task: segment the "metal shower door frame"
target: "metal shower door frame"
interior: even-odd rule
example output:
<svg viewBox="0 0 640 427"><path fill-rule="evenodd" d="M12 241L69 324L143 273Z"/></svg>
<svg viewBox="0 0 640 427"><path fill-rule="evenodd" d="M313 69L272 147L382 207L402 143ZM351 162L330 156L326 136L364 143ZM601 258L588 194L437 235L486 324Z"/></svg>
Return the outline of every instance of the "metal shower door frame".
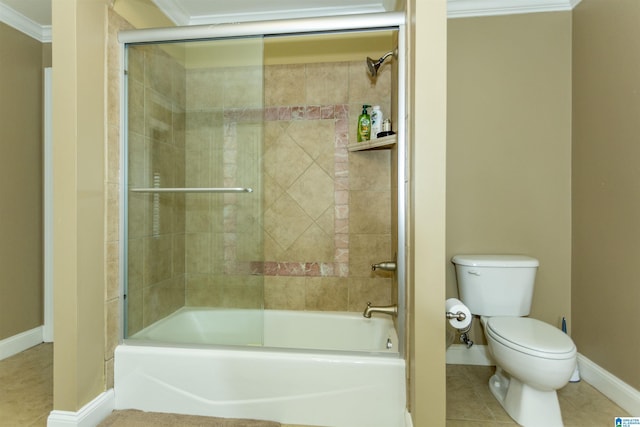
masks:
<svg viewBox="0 0 640 427"><path fill-rule="evenodd" d="M292 35L391 30L398 30L397 61L398 65L397 132L397 222L397 264L396 277L398 285L398 311L397 324L400 355L404 358L405 348L406 318L406 250L407 246L406 225L408 220L407 203L408 169L408 155L406 147L406 100L406 31L405 24L406 18L404 12L384 12L379 13L247 22L179 27L158 28L120 31L118 35L121 51L121 87L124 95L126 88L124 72L126 65L125 45L132 43L145 43L225 39L258 36L270 37ZM126 162L125 147L127 109L125 96L121 96L121 158L121 162ZM120 238L124 242L126 226L126 191L121 191ZM120 280L121 293L126 279L126 265L122 266ZM121 263L125 260L124 244L119 246ZM125 182L125 168L121 167L121 182Z"/></svg>

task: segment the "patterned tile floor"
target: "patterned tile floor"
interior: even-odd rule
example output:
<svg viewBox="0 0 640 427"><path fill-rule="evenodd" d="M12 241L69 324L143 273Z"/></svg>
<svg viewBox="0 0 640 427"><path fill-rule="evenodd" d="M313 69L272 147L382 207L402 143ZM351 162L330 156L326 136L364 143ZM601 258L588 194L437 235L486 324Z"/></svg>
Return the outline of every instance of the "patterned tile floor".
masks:
<svg viewBox="0 0 640 427"><path fill-rule="evenodd" d="M447 427L481 427L514 426L518 425L511 419L491 393L488 387L488 381L495 368L485 366L447 365ZM629 416L626 412L584 381L576 383L570 383L558 392L563 419L565 427L603 427L614 426L614 416Z"/></svg>

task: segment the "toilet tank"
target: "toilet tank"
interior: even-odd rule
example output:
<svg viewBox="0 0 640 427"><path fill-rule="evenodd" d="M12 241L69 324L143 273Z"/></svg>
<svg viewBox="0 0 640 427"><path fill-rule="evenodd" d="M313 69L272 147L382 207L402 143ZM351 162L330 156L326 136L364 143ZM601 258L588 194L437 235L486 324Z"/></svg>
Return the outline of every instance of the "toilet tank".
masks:
<svg viewBox="0 0 640 427"><path fill-rule="evenodd" d="M452 258L455 267L460 300L469 308L472 314L488 316L527 316L530 312L536 272L539 264L537 259L521 255L457 255Z"/></svg>

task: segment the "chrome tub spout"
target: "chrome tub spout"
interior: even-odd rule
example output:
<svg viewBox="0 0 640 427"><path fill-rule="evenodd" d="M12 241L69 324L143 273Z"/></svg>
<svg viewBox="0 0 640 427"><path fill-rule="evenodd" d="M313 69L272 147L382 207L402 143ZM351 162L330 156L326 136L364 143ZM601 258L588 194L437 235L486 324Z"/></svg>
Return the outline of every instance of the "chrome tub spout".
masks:
<svg viewBox="0 0 640 427"><path fill-rule="evenodd" d="M397 305L383 306L372 306L370 301L362 314L366 318L371 318L373 312L387 314L392 316L396 316L398 312L398 308Z"/></svg>
<svg viewBox="0 0 640 427"><path fill-rule="evenodd" d="M397 267L396 262L392 261L385 261L387 262L382 262L371 265L372 271L380 270L389 271L395 271Z"/></svg>

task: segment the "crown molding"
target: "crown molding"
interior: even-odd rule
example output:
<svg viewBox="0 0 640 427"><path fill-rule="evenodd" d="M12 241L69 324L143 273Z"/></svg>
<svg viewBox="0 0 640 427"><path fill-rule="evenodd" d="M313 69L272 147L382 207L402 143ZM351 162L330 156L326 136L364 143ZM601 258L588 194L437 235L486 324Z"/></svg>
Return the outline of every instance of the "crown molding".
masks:
<svg viewBox="0 0 640 427"><path fill-rule="evenodd" d="M2 3L0 3L0 21L29 36L43 43L47 43L51 42L51 25L43 26L28 18Z"/></svg>
<svg viewBox="0 0 640 427"><path fill-rule="evenodd" d="M386 11L381 1L374 1L369 4L360 6L326 7L302 7L295 9L278 9L241 13L215 13L192 16L182 6L179 0L152 0L155 5L172 21L178 26L199 25L218 24L236 22L247 22L316 17L327 16L359 14L374 13L378 13Z"/></svg>
<svg viewBox="0 0 640 427"><path fill-rule="evenodd" d="M181 4L175 0L152 0L155 5L173 22L178 26L185 26L190 24L192 18L187 11L183 8Z"/></svg>
<svg viewBox="0 0 640 427"><path fill-rule="evenodd" d="M323 7L304 8L281 10L276 9L268 11L243 13L215 13L192 16L181 4L179 0L152 0L155 5L172 21L179 26L215 24L234 22L241 22L299 18L303 17L341 15L384 12L391 4L395 5L398 0L376 0L365 6ZM448 18L455 18L505 15L544 12L570 11L582 0L448 0Z"/></svg>
<svg viewBox="0 0 640 427"><path fill-rule="evenodd" d="M356 7L328 8L319 7L239 14L213 14L191 17L178 0L153 0L157 7L171 20L178 26L269 20L317 16L342 15L383 12L385 8L379 3L373 3L367 6ZM448 0L448 18L456 18L518 14L544 12L569 11L579 4L581 0ZM52 39L51 26L39 24L0 2L0 21L43 43L50 43Z"/></svg>
<svg viewBox="0 0 640 427"><path fill-rule="evenodd" d="M265 21L285 19L291 19L315 17L340 16L359 14L380 13L386 11L381 7L374 6L356 7L342 6L344 7L325 7L305 8L281 10L267 11L243 14L216 14L197 16L190 19L190 25L217 24L233 22L244 22Z"/></svg>
<svg viewBox="0 0 640 427"><path fill-rule="evenodd" d="M572 10L582 0L448 0L448 18L455 18L489 16L494 16L516 14L547 12L568 11Z"/></svg>

